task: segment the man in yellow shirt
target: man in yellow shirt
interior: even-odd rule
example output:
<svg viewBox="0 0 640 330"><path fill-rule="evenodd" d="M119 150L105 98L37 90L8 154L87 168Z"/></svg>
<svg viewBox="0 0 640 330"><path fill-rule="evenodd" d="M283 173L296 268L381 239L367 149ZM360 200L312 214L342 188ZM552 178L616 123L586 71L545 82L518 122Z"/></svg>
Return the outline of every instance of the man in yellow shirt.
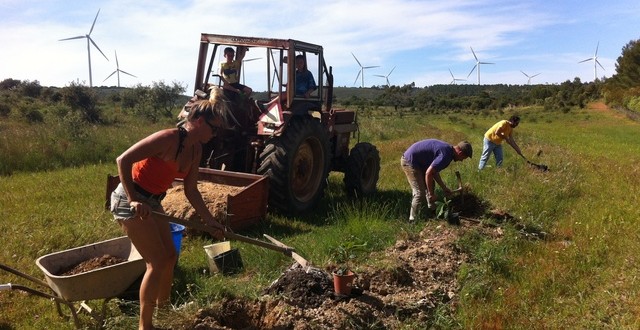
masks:
<svg viewBox="0 0 640 330"><path fill-rule="evenodd" d="M504 120L500 121L494 125L485 133L483 141L483 150L480 159L478 169L482 170L485 166L492 152L494 154L496 161L496 166L499 167L502 165L503 157L502 142L506 141L520 156L524 158L520 149L516 143L512 135L514 128L518 126L520 120L519 116L511 116L509 120Z"/></svg>

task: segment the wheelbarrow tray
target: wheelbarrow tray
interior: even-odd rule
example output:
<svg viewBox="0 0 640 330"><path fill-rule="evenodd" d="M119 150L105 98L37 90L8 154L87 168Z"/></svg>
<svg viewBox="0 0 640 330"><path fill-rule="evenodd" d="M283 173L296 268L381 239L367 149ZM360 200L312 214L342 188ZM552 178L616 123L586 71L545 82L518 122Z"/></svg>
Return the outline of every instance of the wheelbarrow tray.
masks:
<svg viewBox="0 0 640 330"><path fill-rule="evenodd" d="M46 255L38 258L35 263L43 271L47 283L58 296L70 302L97 299L106 299L116 297L125 292L145 271L146 267L144 261L127 236L111 239ZM55 275L87 260L105 255L104 254L127 260L121 263L88 271L74 275L66 276Z"/></svg>

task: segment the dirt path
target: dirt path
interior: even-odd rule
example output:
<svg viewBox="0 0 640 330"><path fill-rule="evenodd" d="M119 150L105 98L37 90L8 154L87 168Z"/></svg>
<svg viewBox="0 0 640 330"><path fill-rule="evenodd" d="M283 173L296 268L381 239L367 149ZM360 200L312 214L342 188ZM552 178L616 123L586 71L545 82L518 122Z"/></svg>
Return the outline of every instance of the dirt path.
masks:
<svg viewBox="0 0 640 330"><path fill-rule="evenodd" d="M635 121L640 121L640 114L632 111L620 109L620 110L612 109L603 102L599 101L597 102L593 102L587 105L587 109L594 110L598 112L607 113L616 118L622 119L627 118L631 119Z"/></svg>

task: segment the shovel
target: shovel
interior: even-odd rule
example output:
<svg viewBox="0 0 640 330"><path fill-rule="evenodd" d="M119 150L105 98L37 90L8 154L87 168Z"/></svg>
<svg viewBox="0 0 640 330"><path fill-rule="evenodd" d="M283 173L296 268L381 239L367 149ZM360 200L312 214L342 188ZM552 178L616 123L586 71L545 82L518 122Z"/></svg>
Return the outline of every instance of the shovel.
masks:
<svg viewBox="0 0 640 330"><path fill-rule="evenodd" d="M222 231L224 237L231 240L239 241L258 246L279 252L291 257L303 267L306 268L310 267L309 262L298 254L294 252L294 249L282 243L267 235L264 235L274 243L271 243L237 234L230 231ZM164 221L178 224L198 230L207 232L213 235L217 234L218 230L204 224L167 215L159 212L153 211L154 216Z"/></svg>
<svg viewBox="0 0 640 330"><path fill-rule="evenodd" d="M534 168L543 172L545 172L549 170L547 165L541 164L537 164L530 161L528 159L521 155L522 157L527 163L528 164Z"/></svg>

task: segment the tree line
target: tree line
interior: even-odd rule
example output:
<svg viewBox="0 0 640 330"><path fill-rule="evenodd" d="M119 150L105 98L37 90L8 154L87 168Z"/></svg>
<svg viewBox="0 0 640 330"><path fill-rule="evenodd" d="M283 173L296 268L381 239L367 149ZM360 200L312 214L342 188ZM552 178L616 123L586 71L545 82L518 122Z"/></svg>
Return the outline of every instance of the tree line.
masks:
<svg viewBox="0 0 640 330"><path fill-rule="evenodd" d="M419 88L413 83L402 86L375 86L371 88L354 88L336 87L334 93L334 103L348 107L352 106L362 110L364 116L368 108L389 107L399 112L431 113L469 111L481 111L511 107L542 106L545 110L567 112L574 107L583 107L590 101L601 99L611 106L623 108L640 113L640 40L633 40L623 47L616 64L616 72L612 77L584 83L577 77L559 84L517 85L436 85ZM182 106L189 97L185 94L186 88L179 83L152 82L152 86L137 85L132 88L100 87L90 88L73 82L62 88L41 86L38 81L24 81L8 78L0 82L0 117L17 116L31 123L43 121L47 113L73 122L104 123L103 109L105 104L114 105L123 112L142 117L155 122L163 118L170 118L176 116L176 109Z"/></svg>

